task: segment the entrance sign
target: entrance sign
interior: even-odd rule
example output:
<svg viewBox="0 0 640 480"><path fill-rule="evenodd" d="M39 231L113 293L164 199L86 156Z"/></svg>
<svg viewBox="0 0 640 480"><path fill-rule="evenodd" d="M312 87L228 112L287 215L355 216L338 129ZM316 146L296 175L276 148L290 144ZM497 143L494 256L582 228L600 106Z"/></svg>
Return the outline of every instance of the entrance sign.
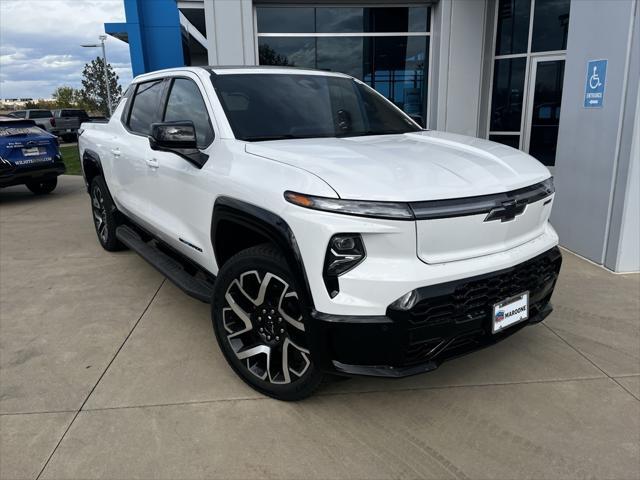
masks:
<svg viewBox="0 0 640 480"><path fill-rule="evenodd" d="M608 60L593 60L588 62L586 76L585 91L584 104L584 108L602 108L603 106L607 67Z"/></svg>

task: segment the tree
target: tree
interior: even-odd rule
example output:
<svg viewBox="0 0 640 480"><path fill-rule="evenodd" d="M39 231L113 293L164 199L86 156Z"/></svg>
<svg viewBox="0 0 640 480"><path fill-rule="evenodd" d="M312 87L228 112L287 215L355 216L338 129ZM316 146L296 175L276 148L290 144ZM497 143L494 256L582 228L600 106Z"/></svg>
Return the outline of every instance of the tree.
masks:
<svg viewBox="0 0 640 480"><path fill-rule="evenodd" d="M55 108L55 103L50 101L42 100L32 100L25 103L24 109L51 109Z"/></svg>
<svg viewBox="0 0 640 480"><path fill-rule="evenodd" d="M264 44L259 46L259 64L262 65L294 66L296 65L292 62L290 62L286 56L278 54L275 50L268 45Z"/></svg>
<svg viewBox="0 0 640 480"><path fill-rule="evenodd" d="M80 92L72 87L68 86L61 86L56 89L53 93L53 97L58 108L62 108L73 107L77 105L79 98Z"/></svg>
<svg viewBox="0 0 640 480"><path fill-rule="evenodd" d="M86 64L83 70L82 89L80 94L82 102L86 109L103 112L108 117L109 111L107 99L107 90L104 77L105 66L102 58L96 56L96 59ZM122 95L122 88L118 83L119 78L111 65L108 62L106 66L107 76L111 92L112 108L115 108Z"/></svg>

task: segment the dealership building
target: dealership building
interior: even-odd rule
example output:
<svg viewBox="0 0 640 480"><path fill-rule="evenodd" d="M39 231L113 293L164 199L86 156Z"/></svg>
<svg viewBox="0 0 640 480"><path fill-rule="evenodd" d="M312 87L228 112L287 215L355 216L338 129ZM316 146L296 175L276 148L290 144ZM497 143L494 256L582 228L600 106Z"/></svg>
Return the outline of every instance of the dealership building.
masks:
<svg viewBox="0 0 640 480"><path fill-rule="evenodd" d="M129 44L134 75L163 68L190 65L281 65L344 72L366 82L428 128L491 139L528 152L553 170L557 192L552 221L565 248L616 272L640 271L640 59L639 0L329 0L125 0L126 23L105 23L105 32Z"/></svg>

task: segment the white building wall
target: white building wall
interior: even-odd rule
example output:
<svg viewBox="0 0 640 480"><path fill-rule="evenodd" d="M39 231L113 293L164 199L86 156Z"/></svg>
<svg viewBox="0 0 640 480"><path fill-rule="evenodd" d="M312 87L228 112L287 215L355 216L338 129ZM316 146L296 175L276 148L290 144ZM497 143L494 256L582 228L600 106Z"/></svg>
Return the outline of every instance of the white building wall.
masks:
<svg viewBox="0 0 640 480"><path fill-rule="evenodd" d="M437 78L437 88L430 97L432 100L437 99L435 121L429 126L440 130L474 136L479 136L479 123L482 92L483 57L486 31L485 17L487 8L487 0L441 0L434 8L434 34L436 44L434 49L439 48L439 54L432 59L432 67Z"/></svg>
<svg viewBox="0 0 640 480"><path fill-rule="evenodd" d="M252 0L204 0L206 23L208 33L207 38L209 45L208 53L210 65L256 65L256 51L255 32Z"/></svg>
<svg viewBox="0 0 640 480"><path fill-rule="evenodd" d="M617 247L615 270L622 272L640 271L640 86L639 84L636 105L636 111L630 153L631 162L627 178L620 237Z"/></svg>
<svg viewBox="0 0 640 480"><path fill-rule="evenodd" d="M640 238L633 234L633 223L627 224L631 215L640 216L640 208L629 194L630 184L637 179L630 178L632 134L638 90L640 53L637 31L638 0L621 0L606 2L595 0L572 0L555 174L557 194L551 219L559 234L561 243L571 250L613 270L639 270L640 264L620 263L623 246L640 242ZM608 62L603 109L585 109L583 105L587 61L606 58Z"/></svg>

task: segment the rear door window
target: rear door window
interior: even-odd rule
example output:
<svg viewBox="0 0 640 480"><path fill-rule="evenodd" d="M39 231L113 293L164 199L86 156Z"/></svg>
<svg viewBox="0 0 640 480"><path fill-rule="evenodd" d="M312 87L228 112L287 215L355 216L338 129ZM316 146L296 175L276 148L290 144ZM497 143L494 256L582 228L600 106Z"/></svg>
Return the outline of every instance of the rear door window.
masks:
<svg viewBox="0 0 640 480"><path fill-rule="evenodd" d="M199 89L195 82L191 80L182 78L178 78L173 81L166 106L164 117L164 122L185 121L192 121L195 127L198 147L203 148L207 146L213 141L214 133L210 120L206 105Z"/></svg>
<svg viewBox="0 0 640 480"><path fill-rule="evenodd" d="M52 112L48 110L38 110L36 111L31 111L29 117L29 118L34 119L49 118L53 116Z"/></svg>
<svg viewBox="0 0 640 480"><path fill-rule="evenodd" d="M163 79L140 83L137 88L131 109L128 125L131 131L144 135L150 135L151 131L151 124L160 121L160 107L163 91Z"/></svg>

